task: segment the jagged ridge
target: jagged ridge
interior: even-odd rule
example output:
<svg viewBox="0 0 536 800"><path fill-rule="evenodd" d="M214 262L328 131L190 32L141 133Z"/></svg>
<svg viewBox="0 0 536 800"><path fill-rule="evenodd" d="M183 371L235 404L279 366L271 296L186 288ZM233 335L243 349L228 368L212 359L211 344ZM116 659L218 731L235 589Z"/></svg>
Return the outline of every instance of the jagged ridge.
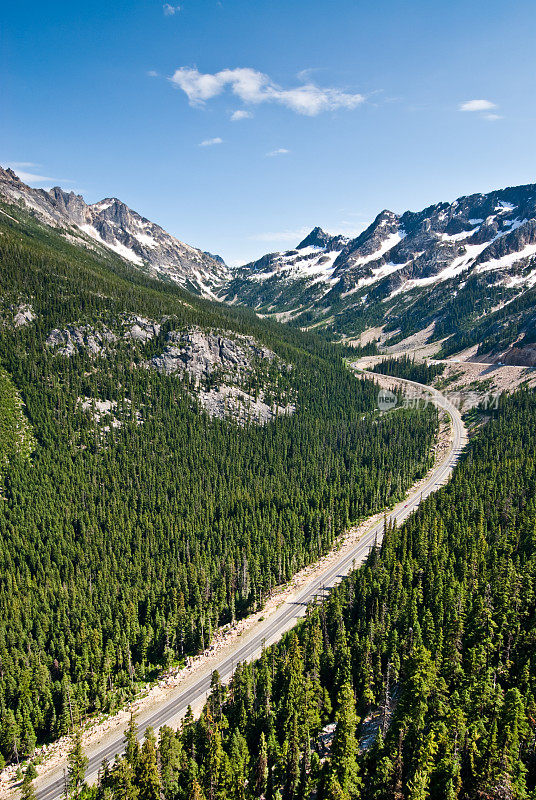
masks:
<svg viewBox="0 0 536 800"><path fill-rule="evenodd" d="M100 245L109 248L138 267L167 280L171 280L192 291L207 297L213 297L229 277L229 271L221 258L183 243L152 222L131 209L118 198L107 198L91 205L86 204L82 196L56 187L49 190L32 188L23 183L11 169L0 168L0 197L11 203L24 204L40 221L52 226L68 228L70 237L74 235L88 246Z"/></svg>

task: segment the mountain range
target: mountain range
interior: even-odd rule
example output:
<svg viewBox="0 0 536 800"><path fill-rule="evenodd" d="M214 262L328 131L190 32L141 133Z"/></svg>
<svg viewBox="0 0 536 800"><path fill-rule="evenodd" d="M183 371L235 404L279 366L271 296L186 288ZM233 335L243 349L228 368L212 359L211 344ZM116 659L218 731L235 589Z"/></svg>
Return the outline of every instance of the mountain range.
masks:
<svg viewBox="0 0 536 800"><path fill-rule="evenodd" d="M221 258L183 243L152 222L131 209L124 203L116 198L106 198L94 204L86 204L82 196L56 187L49 190L31 188L22 182L13 170L0 168L0 196L10 203L23 204L39 221L56 228L63 228L67 237L75 243L98 249L108 248L129 262L150 274L175 282L184 288L206 297L214 297L214 293L229 279L229 271Z"/></svg>
<svg viewBox="0 0 536 800"><path fill-rule="evenodd" d="M185 244L113 197L88 206L80 196L57 187L49 190L28 188L11 169L0 169L0 196L8 203L22 204L41 222L61 229L70 240L90 248L109 248L141 270L208 298L251 307L258 313L303 328L314 328L330 340L360 341L363 333L390 345L418 332L424 340L440 342L444 355L471 349L471 355L486 355L512 363L536 364L536 313L536 184L531 184L462 197L451 203L438 203L418 212L395 213L384 209L364 231L354 238L329 234L317 226L292 250L268 254L241 267L228 268L221 258Z"/></svg>
<svg viewBox="0 0 536 800"><path fill-rule="evenodd" d="M503 353L513 344L529 344L533 335L536 273L536 184L463 197L451 203L438 203L419 212L406 212L400 215L384 209L364 232L352 239L330 235L316 227L294 250L270 254L235 271L225 298L252 306L260 313L272 315L299 326L324 329L331 338L352 338L378 326L380 341L392 343L423 330L430 341L441 340L445 352L453 353L478 344L480 351Z"/></svg>

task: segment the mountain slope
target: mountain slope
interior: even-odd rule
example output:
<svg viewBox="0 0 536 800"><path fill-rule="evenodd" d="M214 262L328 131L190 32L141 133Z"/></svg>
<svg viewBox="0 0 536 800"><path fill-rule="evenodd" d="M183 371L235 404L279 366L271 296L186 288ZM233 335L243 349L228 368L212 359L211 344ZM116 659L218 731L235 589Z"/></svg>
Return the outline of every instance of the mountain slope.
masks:
<svg viewBox="0 0 536 800"><path fill-rule="evenodd" d="M275 314L302 326L319 325L326 328L334 338L355 335L373 325L385 325L386 331L403 336L430 327L432 338L444 338L463 331L468 333L482 325L485 315L527 295L531 306L536 277L536 186L532 184L461 198L450 204L440 203L416 213L410 211L400 215L384 210L364 232L350 241L324 234L318 239L312 231L309 249L302 254L299 249L281 254L272 254L236 270L227 295L228 300L245 303L266 314ZM532 330L533 320L524 315L521 327ZM448 346L451 351L457 347L453 339ZM341 249L334 254L333 240ZM506 347L514 342L505 340L500 345Z"/></svg>
<svg viewBox="0 0 536 800"><path fill-rule="evenodd" d="M272 312L276 309L283 310L283 319L291 317L295 308L302 309L304 304L310 304L321 299L333 281L334 266L336 261L349 241L346 237L329 235L317 226L295 249L280 253L273 253L234 271L234 275L223 294L229 302L241 302L260 310Z"/></svg>
<svg viewBox="0 0 536 800"><path fill-rule="evenodd" d="M31 755L36 744L67 733L88 714L113 711L166 667L183 665L187 655L207 648L216 628L248 613L279 584L326 551L348 523L394 502L428 467L438 419L431 409L403 409L382 417L376 407L376 388L369 382L356 380L344 366L345 349L325 343L311 334L256 317L250 310L211 302L149 276L105 247L93 250L65 237L64 229L43 225L13 204L0 213L0 356L4 411L0 421L0 753L7 762Z"/></svg>
<svg viewBox="0 0 536 800"><path fill-rule="evenodd" d="M184 244L157 225L133 211L117 198L108 198L91 205L86 204L82 196L55 187L49 190L31 188L22 182L11 169L0 168L0 197L10 203L23 204L37 219L48 225L67 229L69 237L90 246L105 246L136 266L150 274L172 281L202 296L212 297L228 277L228 270L221 258Z"/></svg>

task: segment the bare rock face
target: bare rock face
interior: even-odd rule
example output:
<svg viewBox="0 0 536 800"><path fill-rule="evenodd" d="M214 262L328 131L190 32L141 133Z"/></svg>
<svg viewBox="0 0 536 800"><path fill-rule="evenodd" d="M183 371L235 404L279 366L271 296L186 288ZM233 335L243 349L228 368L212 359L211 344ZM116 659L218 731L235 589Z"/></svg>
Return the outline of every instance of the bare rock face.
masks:
<svg viewBox="0 0 536 800"><path fill-rule="evenodd" d="M533 368L536 367L536 345L526 346L514 346L510 348L500 356L500 359L503 364L514 366L524 366Z"/></svg>
<svg viewBox="0 0 536 800"><path fill-rule="evenodd" d="M210 416L234 421L242 425L248 423L264 424L279 415L295 413L295 399L287 396L281 401L281 393L273 383L273 375L286 374L292 369L269 349L252 338L225 331L206 331L196 328L173 330L168 333L166 343L161 352L142 364L146 369L153 369L165 375L177 375L179 379L188 378L187 391ZM157 321L134 315L126 315L118 319L113 331L106 325L73 324L62 329L52 329L46 340L46 346L59 356L69 357L78 352L84 352L93 357L112 358L119 348L139 348L160 335L162 326L169 318ZM252 390L250 380L254 374L256 390ZM268 372L267 366L275 367L275 373ZM104 411L97 403L96 410Z"/></svg>
<svg viewBox="0 0 536 800"><path fill-rule="evenodd" d="M209 332L198 329L190 329L185 331L170 331L166 346L161 354L154 356L147 365L167 375L179 374L192 380L195 388L189 388L193 395L210 416L231 419L240 424L253 423L264 424L280 414L293 414L296 406L290 399L282 405L268 400L272 388L268 381L254 394L246 389L247 381L258 365L267 362L274 364L282 371L287 371L291 368L282 362L271 350L250 337L229 334L225 332Z"/></svg>
<svg viewBox="0 0 536 800"><path fill-rule="evenodd" d="M124 334L124 338L129 338L135 341L144 343L158 336L161 329L161 324L157 322L138 316L133 316L126 319L127 329Z"/></svg>
<svg viewBox="0 0 536 800"><path fill-rule="evenodd" d="M270 350L259 345L255 340L244 337L234 339L215 333L207 333L200 330L190 330L185 332L173 331L168 335L168 343L161 355L154 356L150 365L167 375L178 371L186 372L198 382L202 379L210 376L217 370L225 372L230 370L239 373L250 369L254 358L273 360L275 356Z"/></svg>
<svg viewBox="0 0 536 800"><path fill-rule="evenodd" d="M105 325L96 326L86 325L72 325L62 329L55 329L51 331L46 340L46 345L55 351L59 355L69 356L78 351L87 351L91 356L103 355L110 351L113 345L121 340L125 340L143 344L159 335L161 328L161 323L136 315L127 315L117 320L116 333Z"/></svg>
<svg viewBox="0 0 536 800"><path fill-rule="evenodd" d="M317 226L309 233L307 237L298 244L296 250L301 250L312 247L323 250L326 252L339 251L345 247L348 243L348 238L341 235L334 236L327 233Z"/></svg>
<svg viewBox="0 0 536 800"><path fill-rule="evenodd" d="M21 304L16 310L13 320L14 326L17 328L23 327L31 323L35 318L35 314L31 305L27 304Z"/></svg>
<svg viewBox="0 0 536 800"><path fill-rule="evenodd" d="M276 416L294 414L295 406L292 402L282 406L268 405L262 397L255 398L235 386L228 386L222 383L218 388L198 392L197 398L204 409L211 417L232 419L242 425L251 422L258 424L264 424L270 421Z"/></svg>
<svg viewBox="0 0 536 800"><path fill-rule="evenodd" d="M53 329L46 339L46 345L55 351L58 355L71 356L76 352L86 350L90 355L95 356L99 355L107 345L117 341L117 336L105 326L101 330L85 325L81 326L69 326L63 329Z"/></svg>

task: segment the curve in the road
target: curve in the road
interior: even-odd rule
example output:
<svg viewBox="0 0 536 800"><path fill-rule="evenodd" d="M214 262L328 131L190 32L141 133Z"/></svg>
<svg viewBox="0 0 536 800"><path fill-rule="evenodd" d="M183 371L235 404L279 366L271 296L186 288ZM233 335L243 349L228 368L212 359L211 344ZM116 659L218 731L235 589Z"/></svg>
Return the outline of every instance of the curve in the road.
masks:
<svg viewBox="0 0 536 800"><path fill-rule="evenodd" d="M326 590L331 588L357 564L364 559L376 541L380 543L385 525L383 519L371 526L352 550L338 560L320 577L312 579L295 601L283 604L263 627L256 630L244 644L230 656L223 658L221 662L214 665L224 682L230 678L237 663L259 657L263 647L276 641L305 614L307 605ZM408 517L427 496L447 481L467 441L466 430L458 409L439 391L416 382L393 377L396 382L426 391L435 405L446 412L451 418L453 433L450 450L419 489L395 507L389 514L390 519L399 523ZM147 713L138 720L140 737L149 726L157 729L163 725L182 716L189 705L193 705L205 696L210 689L211 673L208 673L153 713ZM123 734L114 736L109 743L90 752L87 773L88 780L95 779L103 759L111 760L124 750ZM55 800L64 794L63 765L51 776L44 778L44 785L37 788L37 800Z"/></svg>

